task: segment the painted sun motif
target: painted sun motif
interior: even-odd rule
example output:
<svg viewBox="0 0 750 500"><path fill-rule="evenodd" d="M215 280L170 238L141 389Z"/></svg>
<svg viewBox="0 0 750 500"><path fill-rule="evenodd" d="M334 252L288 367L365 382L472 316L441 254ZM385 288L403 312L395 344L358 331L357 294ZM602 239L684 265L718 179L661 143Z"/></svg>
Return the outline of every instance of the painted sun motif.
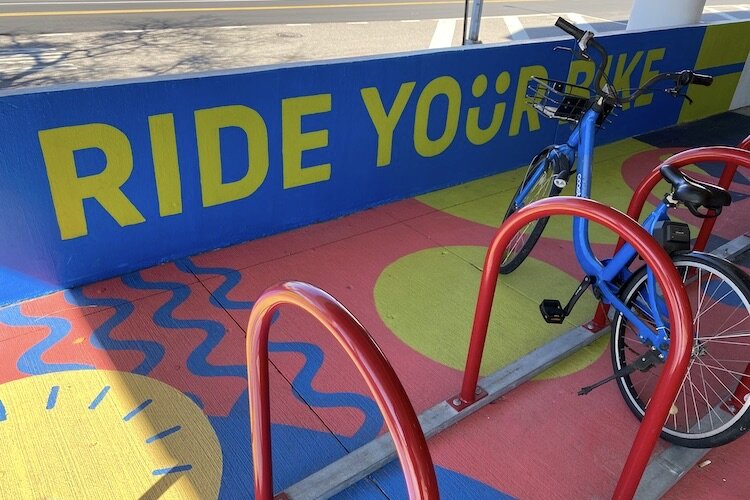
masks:
<svg viewBox="0 0 750 500"><path fill-rule="evenodd" d="M0 498L202 498L217 498L222 474L222 454L215 432L198 406L179 391L155 379L123 372L99 370L83 370L53 373L26 378L0 385L0 440L3 444L3 458L0 462Z"/></svg>

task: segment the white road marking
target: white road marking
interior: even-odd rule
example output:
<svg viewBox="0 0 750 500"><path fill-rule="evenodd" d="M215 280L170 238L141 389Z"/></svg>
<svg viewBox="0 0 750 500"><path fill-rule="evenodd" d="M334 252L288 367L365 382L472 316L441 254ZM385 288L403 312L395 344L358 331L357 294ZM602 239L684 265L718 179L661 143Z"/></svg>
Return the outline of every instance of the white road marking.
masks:
<svg viewBox="0 0 750 500"><path fill-rule="evenodd" d="M619 24L625 26L627 25L627 21L619 21L590 15L586 15L587 18L609 23Z"/></svg>
<svg viewBox="0 0 750 500"><path fill-rule="evenodd" d="M703 11L704 15L706 13L718 15L720 17L724 19L731 20L737 20L738 18L725 12L717 10L717 9L709 7L705 7Z"/></svg>
<svg viewBox="0 0 750 500"><path fill-rule="evenodd" d="M439 48L450 47L452 44L456 23L455 19L440 19L437 23L436 28L429 46L429 48Z"/></svg>
<svg viewBox="0 0 750 500"><path fill-rule="evenodd" d="M579 28L587 31L591 31L592 33L596 33L596 30L588 23L583 15L576 13L567 13L566 16L569 20Z"/></svg>
<svg viewBox="0 0 750 500"><path fill-rule="evenodd" d="M514 40L527 40L530 38L528 34L525 30L518 16L503 16L503 20L507 27L510 34L510 38Z"/></svg>

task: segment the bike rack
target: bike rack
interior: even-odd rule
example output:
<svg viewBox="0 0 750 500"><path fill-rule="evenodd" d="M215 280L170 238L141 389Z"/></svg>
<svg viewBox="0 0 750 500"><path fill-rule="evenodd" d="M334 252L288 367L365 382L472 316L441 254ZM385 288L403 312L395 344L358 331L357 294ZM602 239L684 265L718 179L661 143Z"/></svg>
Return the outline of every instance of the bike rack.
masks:
<svg viewBox="0 0 750 500"><path fill-rule="evenodd" d="M717 184L728 190L739 166L750 167L750 134L736 148L726 147L704 147L691 149L675 154L657 167L639 184L634 193L626 213L635 220L639 219L645 203L653 189L662 179L659 168L666 163L679 169L699 161L714 162L723 162L725 166ZM692 449L671 445L658 456L653 459L641 482L641 488L649 490L651 497L659 497L678 481L684 473L699 462L710 450ZM730 260L750 248L750 237L746 233L716 249L711 253ZM716 218L704 219L694 245L694 250L703 251L714 227ZM608 323L607 314L609 307L600 303L597 308L594 318L588 323L588 328L597 329L605 327ZM745 374L734 395L735 401L741 405L748 393L743 387L750 384L750 363ZM617 243L615 252L624 244L621 237Z"/></svg>
<svg viewBox="0 0 750 500"><path fill-rule="evenodd" d="M527 224L543 217L560 214L582 217L608 228L633 245L652 269L664 292L672 328L672 347L665 363L664 371L658 382L616 487L613 498L633 498L662 427L668 416L670 407L677 395L680 385L686 374L691 352L692 340L692 316L687 296L682 286L679 277L668 256L649 234L632 219L615 210L588 199L563 197L557 197L532 203L506 220L491 243L485 260L460 397L462 404L471 404L477 399L476 391L481 361L502 255L513 236Z"/></svg>
<svg viewBox="0 0 750 500"><path fill-rule="evenodd" d="M725 162L725 167L717 184L724 189L729 189L738 166L750 167L750 141L750 136L741 143L740 148L722 147L706 147L687 150L674 155L658 166L645 178L641 182L634 193L627 211L628 215L636 220L640 217L643 207L651 191L662 179L659 168L664 165L670 165L676 168L680 168L700 161ZM713 228L716 218L708 218L703 221L693 249L703 251ZM621 239L618 243L618 249L622 244Z"/></svg>
<svg viewBox="0 0 750 500"><path fill-rule="evenodd" d="M251 433L254 474L255 498L261 500L273 499L272 461L271 451L268 342L271 319L275 310L282 304L294 305L308 312L329 330L345 350L365 380L383 415L390 433L394 436L396 449L406 477L407 488L411 499L438 499L437 480L428 447L415 413L397 376L380 349L366 330L352 314L326 292L306 283L286 282L267 289L255 303L250 315L246 345L250 401Z"/></svg>
<svg viewBox="0 0 750 500"><path fill-rule="evenodd" d="M569 215L585 218L605 226L632 244L652 268L665 296L673 330L671 354L667 360L652 400L640 426L615 489L614 498L620 499L633 497L687 369L691 353L692 321L688 299L675 269L663 249L633 220L621 212L588 199L556 197L536 202L518 211L501 226L489 247L483 271L464 377L460 395L439 403L418 416L425 436L430 437L474 413L553 364L594 341L597 335L582 327L570 331L483 379L481 387L477 385L479 369L495 289L499 276L500 257L513 235L530 221L553 215ZM267 365L267 335L272 310L281 302L297 304L309 311L341 340L363 337L364 328L330 296L316 289L313 296L298 294L299 283L290 289L277 287L263 294L256 304L251 315L248 341L249 369L254 461L261 464L256 472L256 492L259 487L269 499L271 485ZM404 465L404 436L396 434L396 451L391 435L385 434L286 489L283 495L290 499L330 497L388 463L397 454ZM389 429L399 426L393 417L388 418ZM360 335L346 335L347 327L359 331ZM336 316L335 321L320 312L325 311ZM403 388L393 379L404 399ZM419 486L410 483L410 493ZM391 368L384 360L379 364ZM412 482L420 478L412 475Z"/></svg>
<svg viewBox="0 0 750 500"><path fill-rule="evenodd" d="M640 183L634 192L627 210L627 215L638 221L644 206L652 190L662 179L659 169L664 165L669 165L679 169L697 162L724 162L725 165L717 185L728 190L739 165L750 169L750 134L736 148L720 146L695 148L675 154L655 168ZM750 246L750 237L742 235L712 252L718 256L729 259L746 251ZM716 218L705 218L702 223L693 249L697 251L703 251L713 229ZM592 330L602 328L608 324L607 315L608 308L600 303L594 317L589 324ZM624 243L623 239L619 238L615 248L615 252L621 248Z"/></svg>

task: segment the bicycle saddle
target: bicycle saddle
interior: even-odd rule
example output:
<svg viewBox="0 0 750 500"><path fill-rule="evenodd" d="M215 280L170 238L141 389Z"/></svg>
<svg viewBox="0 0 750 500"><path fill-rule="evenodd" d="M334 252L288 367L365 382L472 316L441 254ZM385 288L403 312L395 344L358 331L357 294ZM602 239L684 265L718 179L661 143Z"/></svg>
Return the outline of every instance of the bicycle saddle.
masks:
<svg viewBox="0 0 750 500"><path fill-rule="evenodd" d="M731 194L726 190L718 186L698 181L689 177L677 169L670 165L663 165L660 169L661 176L673 186L674 190L671 197L676 201L682 202L689 209L692 214L702 218L719 215L723 207L731 205ZM701 206L714 212L713 214L709 213L704 213L697 211Z"/></svg>

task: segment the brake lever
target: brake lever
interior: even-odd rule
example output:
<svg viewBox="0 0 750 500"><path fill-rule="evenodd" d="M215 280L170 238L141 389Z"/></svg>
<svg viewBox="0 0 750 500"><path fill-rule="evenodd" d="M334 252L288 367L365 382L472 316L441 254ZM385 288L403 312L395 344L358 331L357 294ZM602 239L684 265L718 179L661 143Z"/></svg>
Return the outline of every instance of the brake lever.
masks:
<svg viewBox="0 0 750 500"><path fill-rule="evenodd" d="M693 99L689 97L686 93L681 93L682 87L673 87L675 88L664 89L665 92L674 97L682 97L686 99L691 106L693 103Z"/></svg>

